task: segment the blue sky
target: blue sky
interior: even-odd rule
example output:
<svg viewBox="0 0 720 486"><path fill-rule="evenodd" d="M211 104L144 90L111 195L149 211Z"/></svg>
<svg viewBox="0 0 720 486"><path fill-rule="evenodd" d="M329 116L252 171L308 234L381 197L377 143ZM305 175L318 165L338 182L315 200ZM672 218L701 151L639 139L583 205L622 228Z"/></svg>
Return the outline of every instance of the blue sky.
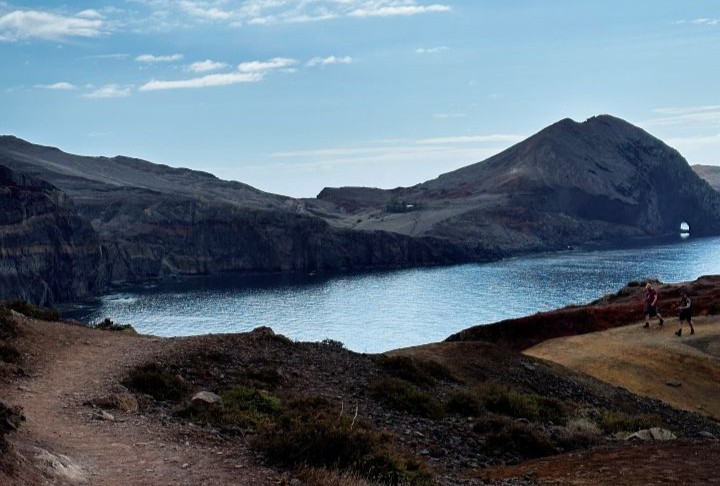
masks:
<svg viewBox="0 0 720 486"><path fill-rule="evenodd" d="M417 183L488 157L560 119L570 117L579 121L604 112L628 119L675 147L692 163L720 163L720 4L715 0L605 0L294 0L114 0L62 2L0 0L0 132L83 155L130 155L165 164L203 170L275 193L313 197L325 186L365 185L389 188Z"/></svg>

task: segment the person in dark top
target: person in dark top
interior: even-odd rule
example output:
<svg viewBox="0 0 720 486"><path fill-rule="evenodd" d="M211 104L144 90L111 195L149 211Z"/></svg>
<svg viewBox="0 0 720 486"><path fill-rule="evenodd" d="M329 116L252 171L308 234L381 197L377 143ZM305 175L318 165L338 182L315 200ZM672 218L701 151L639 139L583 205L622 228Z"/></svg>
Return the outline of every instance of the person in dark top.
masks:
<svg viewBox="0 0 720 486"><path fill-rule="evenodd" d="M682 293L680 302L678 307L680 312L679 317L680 322L679 325L679 329L674 333L678 336L682 336L682 322L685 321L689 324L691 332L690 333L691 335L695 333L692 321L691 299L687 295L686 293Z"/></svg>
<svg viewBox="0 0 720 486"><path fill-rule="evenodd" d="M644 295L644 303L645 321L644 328L649 328L649 321L650 317L657 317L659 320L659 326L663 326L664 320L657 310L657 300L658 296L656 291L649 282L646 285Z"/></svg>

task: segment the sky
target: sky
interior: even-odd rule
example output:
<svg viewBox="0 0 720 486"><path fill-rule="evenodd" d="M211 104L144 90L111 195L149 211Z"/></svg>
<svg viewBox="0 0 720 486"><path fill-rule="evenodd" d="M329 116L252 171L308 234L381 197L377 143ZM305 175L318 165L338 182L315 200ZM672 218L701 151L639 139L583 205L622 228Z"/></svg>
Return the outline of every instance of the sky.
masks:
<svg viewBox="0 0 720 486"><path fill-rule="evenodd" d="M612 114L636 124L680 151L691 164L720 164L720 3L716 0L491 0L196 0L0 1L0 132L81 155L127 155L177 167L199 169L267 191L297 197L315 197L323 187L354 186L392 187L413 185L491 156L566 116L581 121L598 114Z"/></svg>

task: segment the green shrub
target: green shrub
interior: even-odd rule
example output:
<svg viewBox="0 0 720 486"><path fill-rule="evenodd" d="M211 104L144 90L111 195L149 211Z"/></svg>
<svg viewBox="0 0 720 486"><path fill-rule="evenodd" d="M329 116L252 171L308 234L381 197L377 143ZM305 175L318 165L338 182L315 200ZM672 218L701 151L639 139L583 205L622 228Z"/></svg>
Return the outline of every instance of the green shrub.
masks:
<svg viewBox="0 0 720 486"><path fill-rule="evenodd" d="M408 452L400 450L394 445L391 437L373 430L358 422L353 423L349 416L339 416L339 407L333 407L327 400L317 397L293 401L287 404L271 423L267 424L254 439L255 446L262 450L270 462L288 467L306 466L355 472L369 479L387 484L424 484L428 476L427 468L420 460Z"/></svg>
<svg viewBox="0 0 720 486"><path fill-rule="evenodd" d="M449 413L465 416L479 416L482 410L482 405L476 396L470 393L462 391L458 391L450 396L446 405L446 411Z"/></svg>
<svg viewBox="0 0 720 486"><path fill-rule="evenodd" d="M507 454L517 455L523 458L537 458L555 454L557 451L548 437L541 431L524 422L505 420L492 420L476 424L474 430L478 432L482 431L487 433L486 440L486 447Z"/></svg>
<svg viewBox="0 0 720 486"><path fill-rule="evenodd" d="M135 330L131 324L115 324L110 318L106 318L102 321L92 326L92 327L96 329L118 332L127 332L133 334L137 334L136 330Z"/></svg>
<svg viewBox="0 0 720 486"><path fill-rule="evenodd" d="M179 401L189 392L188 388L184 381L176 375L172 373L164 367L156 363L148 363L132 370L124 385L135 391L149 395L158 400L166 400Z"/></svg>
<svg viewBox="0 0 720 486"><path fill-rule="evenodd" d="M417 385L431 385L440 380L452 381L456 382L457 380L447 368L440 364L434 361L420 360L405 356L395 356L379 355L376 359L378 366L385 372L393 377L402 379Z"/></svg>
<svg viewBox="0 0 720 486"><path fill-rule="evenodd" d="M260 388L269 388L273 389L280 385L283 381L283 377L275 366L269 365L249 369L244 375L250 385Z"/></svg>
<svg viewBox="0 0 720 486"><path fill-rule="evenodd" d="M659 416L645 414L639 415L631 415L621 412L607 410L603 410L599 412L598 425L605 432L613 434L619 432L635 432L640 430L662 425L662 420Z"/></svg>
<svg viewBox="0 0 720 486"><path fill-rule="evenodd" d="M444 411L440 403L429 394L419 389L415 386L403 380L392 378L387 378L374 382L370 387L370 391L373 396L383 401L389 406L394 409L425 417L438 419L444 417Z"/></svg>
<svg viewBox="0 0 720 486"><path fill-rule="evenodd" d="M280 399L268 392L264 390L240 386L237 386L221 394L223 401L222 407L224 424L236 424L236 425L257 427L265 423L268 419L269 415L277 413L281 407Z"/></svg>
<svg viewBox="0 0 720 486"><path fill-rule="evenodd" d="M10 301L5 301L2 305L8 309L13 310L26 316L31 318L48 321L60 321L60 315L57 310L50 308L40 307L21 300L12 300Z"/></svg>
<svg viewBox="0 0 720 486"><path fill-rule="evenodd" d="M223 402L218 406L199 405L191 403L177 410L176 414L185 418L207 423L217 426L233 426L248 427L256 429L270 422L271 416L279 411L281 407L280 399L266 391L244 386L236 386L220 394Z"/></svg>
<svg viewBox="0 0 720 486"><path fill-rule="evenodd" d="M503 415L518 418L524 418L534 422L552 423L556 425L561 425L567 422L571 407L561 400L551 397L545 397L538 395L524 392L502 385L492 384L485 386L483 390L485 406L489 411Z"/></svg>

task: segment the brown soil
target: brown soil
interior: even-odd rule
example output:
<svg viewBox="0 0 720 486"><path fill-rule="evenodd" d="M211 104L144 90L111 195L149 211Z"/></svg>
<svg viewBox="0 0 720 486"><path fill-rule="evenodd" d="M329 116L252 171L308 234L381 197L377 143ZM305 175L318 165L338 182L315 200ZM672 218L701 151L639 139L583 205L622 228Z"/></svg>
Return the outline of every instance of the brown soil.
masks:
<svg viewBox="0 0 720 486"><path fill-rule="evenodd" d="M23 459L20 464L24 469L11 476L0 474L0 484L6 486L52 484L132 485L277 484L278 474L257 465L247 449L229 447L214 432L168 421L164 423L139 414L127 415L114 411L115 422L92 419L93 410L83 404L86 400L108 392L128 368L156 356L173 351L175 341L92 330L80 327L24 319L19 345L28 355L29 376L10 384L0 384L1 395L9 402L23 407L26 421L11 441ZM63 478L42 470L34 459L38 454L37 448L68 456L82 469L74 478Z"/></svg>
<svg viewBox="0 0 720 486"><path fill-rule="evenodd" d="M711 479L717 465L700 454L718 454L718 443L702 440L639 446L600 437L599 442L613 447L557 456L516 466L501 466L523 460L518 455L485 447L486 439L473 425L486 418L451 415L439 421L391 410L367 392L368 384L383 373L374 357L350 352L332 343L295 343L266 331L232 335L216 335L167 339L88 329L73 325L18 319L20 333L13 342L23 354L26 376L0 382L0 396L10 404L22 406L27 420L9 439L20 456L15 475L0 472L2 486L91 484L104 485L298 484L296 478L263 465L259 455L238 435L195 424L172 417L173 403L153 402L141 408L140 413L122 413L112 409L113 421L94 419L96 411L85 402L114 390L131 369L145 362L162 363L196 389L218 390L247 378L247 373L273 369L280 383L274 393L282 397L302 395L325 396L339 407L354 407L359 418L380 430L391 433L399 446L423 457L434 474L434 484L545 484L543 477L564 484L641 484L659 484L658 475L674 466L673 459L690 455L699 459L686 468L695 472L685 484L693 484L694 478ZM536 359L482 341L433 344L391 352L443 364L463 383L441 380L426 390L444 401L455 391L492 381L599 409L625 409L657 415L689 437L698 437L701 430L720 435L720 427L693 414L678 411L652 400L644 399L552 362ZM69 457L79 467L64 478L40 467L37 448ZM634 473L638 482L622 482L617 472L641 457L646 461ZM631 337L642 345L652 334L634 331ZM709 320L698 325L698 336L709 336ZM717 349L714 344L696 339L697 346ZM588 478L585 483L567 482L576 477ZM673 339L670 329L661 332Z"/></svg>
<svg viewBox="0 0 720 486"><path fill-rule="evenodd" d="M558 486L562 485L585 486L609 485L624 486L673 485L707 485L720 484L720 478L717 473L717 459L720 455L720 442L696 442L676 441L667 443L638 444L626 447L614 447L561 455L527 462L517 466L510 466L485 470L476 476L491 483L511 479L527 481L531 484Z"/></svg>
<svg viewBox="0 0 720 486"><path fill-rule="evenodd" d="M584 372L601 380L627 389L636 394L659 399L677 408L708 415L720 421L720 335L720 319L714 316L695 318L696 335L689 335L689 327L685 325L682 338L673 334L678 328L677 319L666 318L665 324L661 329L655 321L650 329L645 329L638 323L601 332L550 340L524 351L525 354L555 362L574 370Z"/></svg>

